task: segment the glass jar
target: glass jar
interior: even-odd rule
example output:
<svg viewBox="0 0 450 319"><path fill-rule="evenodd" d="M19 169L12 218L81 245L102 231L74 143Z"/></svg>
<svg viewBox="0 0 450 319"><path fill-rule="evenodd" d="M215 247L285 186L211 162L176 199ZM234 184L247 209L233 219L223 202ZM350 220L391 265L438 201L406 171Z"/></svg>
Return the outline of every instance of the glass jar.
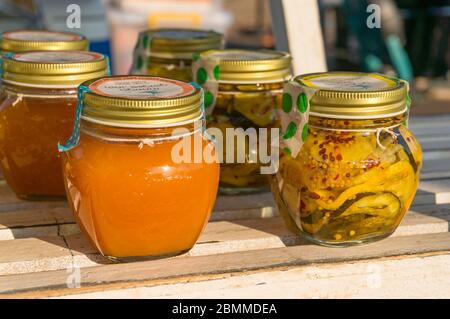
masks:
<svg viewBox="0 0 450 319"><path fill-rule="evenodd" d="M119 76L104 78L84 83L87 91L82 99L84 105L81 117L81 131L78 144L64 153L64 173L68 199L78 223L93 245L105 256L113 260L126 261L140 258L170 256L186 252L194 245L210 216L217 192L219 173L219 166L213 145L204 133L204 116L201 107L201 91L189 84L180 81L146 76ZM189 148L182 152L187 158L179 160L177 148L181 145ZM208 151L214 160L209 160L205 157L193 158Z"/></svg>
<svg viewBox="0 0 450 319"><path fill-rule="evenodd" d="M151 29L140 33L134 51L134 60L130 74L145 74L155 76L166 77L188 82L192 80L192 73L191 69L192 59L200 52L212 49L219 49L223 47L223 36L219 33L213 31L209 31L192 29Z"/></svg>
<svg viewBox="0 0 450 319"><path fill-rule="evenodd" d="M288 53L266 50L259 51L228 49L224 50L214 50L201 53L199 59L194 63L193 72L197 83L203 86L205 93L205 104L207 115L207 124L209 128L218 128L222 133L224 143L223 148L220 181L220 191L224 194L233 194L250 193L269 190L269 183L268 176L260 172L262 164L257 156L251 156L258 153L262 141L270 146L270 128L277 127L276 116L276 110L280 107L283 85L285 81L291 77L291 57ZM245 153L245 162L236 163L237 155L231 162L226 159L227 143L231 143L236 129L255 129L258 142L253 145L247 139L240 150L237 140L233 144L235 153L241 152ZM260 141L259 129L269 129L266 140Z"/></svg>
<svg viewBox="0 0 450 319"><path fill-rule="evenodd" d="M38 51L46 51L65 50L72 51L87 50L88 46L88 42L85 37L74 33L64 32L56 32L45 30L15 30L11 31L3 32L0 38L0 52L15 52Z"/></svg>
<svg viewBox="0 0 450 319"><path fill-rule="evenodd" d="M55 145L70 136L77 98L76 91L77 85L87 79L107 74L107 60L102 54L84 51L33 51L35 52L17 53L8 58L4 58L3 65L2 87L0 93L0 164L8 184L19 198L26 199L47 199L64 197L65 193L61 169L60 156Z"/></svg>
<svg viewBox="0 0 450 319"><path fill-rule="evenodd" d="M291 230L318 244L333 246L346 246L371 242L389 236L397 227L410 206L418 186L422 159L421 146L405 124L408 117L407 86L406 82L376 74L339 72L298 76L294 82L307 90L314 90L309 99L309 119L303 136L284 134L280 141L285 151L281 157L277 174L272 177L272 189L280 212ZM289 120L296 119L289 105L283 105L282 117ZM285 101L296 100L289 96ZM281 133L289 131L285 127Z"/></svg>

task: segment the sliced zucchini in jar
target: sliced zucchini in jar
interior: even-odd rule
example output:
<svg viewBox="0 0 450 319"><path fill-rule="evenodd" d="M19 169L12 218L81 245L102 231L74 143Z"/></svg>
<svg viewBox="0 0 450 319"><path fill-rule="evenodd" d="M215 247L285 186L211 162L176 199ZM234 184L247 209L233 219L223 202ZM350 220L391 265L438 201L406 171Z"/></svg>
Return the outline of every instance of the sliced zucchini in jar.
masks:
<svg viewBox="0 0 450 319"><path fill-rule="evenodd" d="M343 217L355 214L363 214L382 217L387 218L391 218L395 216L400 212L401 206L401 202L399 198L393 194L386 192L362 197L362 198L356 201L338 217Z"/></svg>

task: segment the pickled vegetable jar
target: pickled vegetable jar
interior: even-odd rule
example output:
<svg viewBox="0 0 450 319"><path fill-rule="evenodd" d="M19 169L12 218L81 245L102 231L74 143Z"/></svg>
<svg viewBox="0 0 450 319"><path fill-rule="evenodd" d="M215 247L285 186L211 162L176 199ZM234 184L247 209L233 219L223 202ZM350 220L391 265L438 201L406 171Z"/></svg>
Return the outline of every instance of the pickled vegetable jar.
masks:
<svg viewBox="0 0 450 319"><path fill-rule="evenodd" d="M107 61L104 55L86 51L35 51L14 54L3 59L3 67L2 85L0 95L0 164L7 182L18 197L25 199L34 199L58 197L64 197L65 193L60 158L56 145L69 137L72 129L77 98L76 87L86 79L107 75Z"/></svg>
<svg viewBox="0 0 450 319"><path fill-rule="evenodd" d="M272 189L280 211L292 231L299 233L318 244L334 246L346 246L374 241L390 235L397 227L410 206L418 186L422 159L421 147L406 125L408 116L409 102L406 82L377 74L333 72L298 76L293 83L294 91L287 84L283 98L282 119L281 146L284 150L280 158L278 173L272 177ZM307 112L310 118L298 125Z"/></svg>
<svg viewBox="0 0 450 319"><path fill-rule="evenodd" d="M283 83L291 77L291 57L288 53L266 50L258 51L228 49L224 50L213 50L201 53L193 68L196 82L204 87L205 93L205 103L208 127L220 129L224 138L220 180L220 189L223 194L251 193L270 189L268 176L260 172L261 162L250 155L256 154L260 148L259 129L276 127L276 111L281 105ZM232 131L226 129L256 129L259 143L252 145L248 142L239 144L236 140L233 144L235 154L241 152L245 154L245 162L238 163L236 154L233 161L226 160L227 144L232 142L233 137L227 134ZM265 141L266 145L270 145L270 130ZM238 149L240 144L243 149Z"/></svg>
<svg viewBox="0 0 450 319"><path fill-rule="evenodd" d="M93 245L104 255L114 260L125 261L141 258L167 256L186 252L193 246L207 222L215 201L218 186L219 164L216 158L214 145L204 133L204 123L200 90L187 83L170 79L144 76L120 76L97 79L83 84L87 91L81 99L84 104L81 114L79 144L64 147L64 173L68 199L77 221ZM186 145L187 159L181 160L177 158L179 145ZM205 157L193 158L200 153L207 152L213 157L210 161ZM69 141L76 142L76 133Z"/></svg>
<svg viewBox="0 0 450 319"><path fill-rule="evenodd" d="M83 50L87 50L88 46L88 42L86 38L78 34L66 32L56 32L44 30L16 30L2 33L0 40L0 52L14 52L37 51L74 50L74 51Z"/></svg>
<svg viewBox="0 0 450 319"><path fill-rule="evenodd" d="M152 29L140 33L134 51L134 59L130 74L144 74L156 76L166 77L188 82L192 80L191 64L194 57L200 52L212 49L219 49L223 47L223 36L217 32L192 29Z"/></svg>

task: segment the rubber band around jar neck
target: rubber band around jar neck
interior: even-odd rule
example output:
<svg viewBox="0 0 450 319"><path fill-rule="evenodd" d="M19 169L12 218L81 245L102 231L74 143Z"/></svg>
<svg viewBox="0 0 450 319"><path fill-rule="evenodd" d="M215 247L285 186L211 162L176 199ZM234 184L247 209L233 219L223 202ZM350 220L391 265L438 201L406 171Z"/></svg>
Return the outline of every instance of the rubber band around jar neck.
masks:
<svg viewBox="0 0 450 319"><path fill-rule="evenodd" d="M82 119L88 122L101 125L117 127L124 128L160 128L163 126L160 124L156 125L146 124L135 124L123 123L125 124L120 123L104 121L96 119L92 119L92 118L81 115L81 119ZM196 118L181 122L172 123L164 125L163 127L173 127L180 126L193 123L200 120L204 120L204 112L201 112L203 113Z"/></svg>
<svg viewBox="0 0 450 319"><path fill-rule="evenodd" d="M108 137L103 134L97 134L88 129L83 129L83 132L90 136L100 139L112 142L132 142L141 143L147 145L163 141L172 140L177 140L185 137L190 136L203 131L202 127L186 133L176 135L172 135L163 137L147 138L126 138Z"/></svg>
<svg viewBox="0 0 450 319"><path fill-rule="evenodd" d="M369 116L351 116L345 115L339 116L341 115L331 115L310 111L310 116L312 116L320 118L339 119L344 120L368 120L394 117L400 115L405 114L409 111L407 105L403 110L398 112L386 114L377 115Z"/></svg>
<svg viewBox="0 0 450 319"><path fill-rule="evenodd" d="M341 131L346 132L376 132L380 131L389 130L396 128L403 125L400 123L395 125L382 127L377 128L355 129L348 129L342 128L344 129L332 128L326 127L309 124L309 128L332 131L341 132Z"/></svg>

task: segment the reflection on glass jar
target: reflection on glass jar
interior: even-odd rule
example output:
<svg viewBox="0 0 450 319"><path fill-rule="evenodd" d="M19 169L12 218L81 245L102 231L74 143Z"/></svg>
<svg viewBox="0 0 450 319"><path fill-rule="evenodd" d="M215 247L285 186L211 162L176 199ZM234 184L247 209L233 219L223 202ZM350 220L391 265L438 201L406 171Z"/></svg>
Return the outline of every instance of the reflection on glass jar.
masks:
<svg viewBox="0 0 450 319"><path fill-rule="evenodd" d="M276 109L280 108L283 84L290 76L291 57L287 53L265 50L257 51L231 50L224 50L208 51L201 54L193 69L196 76L196 82L202 85L205 91L205 105L208 116L207 121L209 128L218 128L222 133L224 141L220 180L220 189L222 193L229 194L250 193L268 189L268 175L261 174L260 169L262 165L258 159L252 159L252 153L257 153L262 142L270 148L270 128L277 127L276 114ZM256 129L258 143L251 147L246 140L245 149L237 149L238 143L234 141L234 153L240 152L245 154L245 163L236 163L236 155L233 163L225 161L227 144L234 138L227 133L227 129L232 133L236 129ZM259 128L268 128L267 140L260 141ZM209 100L208 95L212 96Z"/></svg>
<svg viewBox="0 0 450 319"><path fill-rule="evenodd" d="M307 75L296 78L297 83L319 89L310 101L309 133L297 155L284 153L280 159L279 171L272 179L272 187L279 209L290 229L319 244L335 246L344 246L368 242L383 238L391 234L397 227L410 206L419 183L419 174L422 162L422 155L419 143L405 125L408 116L406 107L407 89L404 82L377 75L333 72L324 74Z"/></svg>
<svg viewBox="0 0 450 319"><path fill-rule="evenodd" d="M203 51L214 49L219 49L223 47L223 36L213 31L209 31L192 29L177 29L151 29L140 33L134 51L134 59L130 74L145 74L155 76L171 78L187 82L192 81L192 75L191 66L194 56Z"/></svg>
<svg viewBox="0 0 450 319"><path fill-rule="evenodd" d="M101 76L107 74L107 61L102 54L83 51L60 51L56 52L42 51L36 51L27 53L19 53L4 59L4 69L0 99L0 163L7 182L18 197L25 199L34 199L60 197L65 196L60 159L56 146L58 142L63 141L69 137L73 123L74 112L77 99L76 88L79 83L90 78Z"/></svg>
<svg viewBox="0 0 450 319"><path fill-rule="evenodd" d="M112 259L126 261L138 257L161 257L183 253L190 249L195 243L208 220L213 207L218 187L219 165L217 161L209 162L203 159L196 162L192 159L182 162L175 159L172 151L177 144L185 141L193 148L197 138L202 152L208 149L214 153L214 145L204 134L204 123L200 103L201 91L186 83L168 79L140 76L106 77L83 84L90 89L84 96L84 106L81 118L81 133L78 145L64 153L64 173L68 198L78 223L93 245L104 255ZM175 133L183 128L184 133Z"/></svg>

